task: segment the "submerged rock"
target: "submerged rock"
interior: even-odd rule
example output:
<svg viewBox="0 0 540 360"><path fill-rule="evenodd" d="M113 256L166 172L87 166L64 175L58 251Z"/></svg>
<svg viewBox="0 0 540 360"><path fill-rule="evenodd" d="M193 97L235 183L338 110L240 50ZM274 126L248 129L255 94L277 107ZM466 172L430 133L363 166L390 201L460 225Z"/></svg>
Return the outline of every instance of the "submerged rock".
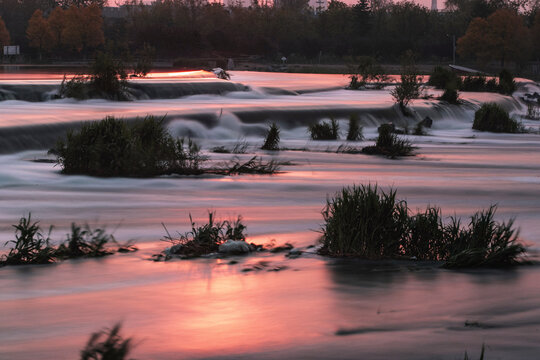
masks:
<svg viewBox="0 0 540 360"><path fill-rule="evenodd" d="M219 250L218 248L219 253L228 254L245 254L250 252L253 250L251 246L251 245L244 241L227 240L226 242L220 245L219 246Z"/></svg>

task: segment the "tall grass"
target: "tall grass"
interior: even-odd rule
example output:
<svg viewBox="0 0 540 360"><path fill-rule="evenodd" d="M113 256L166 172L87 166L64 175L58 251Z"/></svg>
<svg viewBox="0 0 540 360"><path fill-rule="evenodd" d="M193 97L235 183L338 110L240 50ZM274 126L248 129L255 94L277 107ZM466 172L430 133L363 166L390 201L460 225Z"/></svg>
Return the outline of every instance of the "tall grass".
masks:
<svg viewBox="0 0 540 360"><path fill-rule="evenodd" d="M103 228L93 229L87 224L83 227L73 223L71 225L71 233L67 234L67 238L64 243L61 244L55 252L55 256L59 258L95 257L100 257L112 254L114 252L106 247L115 241L113 235L106 233Z"/></svg>
<svg viewBox="0 0 540 360"><path fill-rule="evenodd" d="M93 229L88 225L82 226L72 223L71 228L71 233L67 234L67 239L57 247L51 245L51 240L50 235L54 226L50 226L48 234L44 235L38 221L32 221L31 213L27 215L29 216L20 218L19 223L13 226L15 230L15 240L8 241L5 245L14 244L8 254L0 257L0 266L7 265L44 264L67 259L83 257L100 257L112 254L116 251L127 252L138 250L130 243L122 245L118 244L112 235L107 233L101 228ZM109 246L113 243L120 246L116 249L113 249Z"/></svg>
<svg viewBox="0 0 540 360"><path fill-rule="evenodd" d="M477 212L472 215L467 226L463 226L460 219L451 216L449 223L445 224L439 208L430 206L423 212L411 213L406 201L397 199L395 190L384 191L372 184L344 188L331 199L327 199L327 203L322 212L324 223L322 227L322 243L321 254L336 256L354 256L369 259L400 258L406 257L421 260L444 261L444 266L449 268L476 267L484 266L493 267L509 266L521 263L526 249L519 241L519 232L513 227L513 220L500 223L494 220L496 207L492 206L488 209Z"/></svg>
<svg viewBox="0 0 540 360"><path fill-rule="evenodd" d="M55 258L55 249L50 244L50 234L52 230L52 225L49 229L49 233L44 235L38 221L32 222L31 212L27 217L21 217L18 224L12 225L15 230L15 240L7 241L5 245L11 244L15 245L10 250L8 254L0 258L0 264L3 265L42 264L54 262Z"/></svg>
<svg viewBox="0 0 540 360"><path fill-rule="evenodd" d="M163 225L166 231L166 235L162 240L172 243L172 247L167 255L177 255L185 257L195 257L210 253L217 252L220 244L228 240L245 241L245 231L246 227L242 221L242 217L238 216L235 220L216 221L215 216L215 212L208 212L208 223L198 226L193 220L191 214L189 215L191 227L191 230L185 233L177 233L177 236L172 236L168 231L164 224ZM169 259L169 256L164 259Z"/></svg>
<svg viewBox="0 0 540 360"><path fill-rule="evenodd" d="M337 121L333 118L331 118L330 122L323 121L318 123L311 124L308 129L312 140L337 140L339 137L339 125Z"/></svg>
<svg viewBox="0 0 540 360"><path fill-rule="evenodd" d="M226 164L222 169L219 169L212 171L219 174L229 175L250 174L265 174L269 175L277 173L283 163L275 160L271 160L266 162L262 160L262 158L254 156L246 161L241 161L238 159L234 159Z"/></svg>
<svg viewBox="0 0 540 360"><path fill-rule="evenodd" d="M276 123L274 122L269 125L266 135L265 140L265 141L261 148L263 150L269 150L274 151L279 150L280 136L280 130Z"/></svg>
<svg viewBox="0 0 540 360"><path fill-rule="evenodd" d="M85 347L81 352L81 360L125 360L133 347L131 338L124 339L120 334L121 326L120 324L116 324L112 329L106 329L92 334L89 339Z"/></svg>
<svg viewBox="0 0 540 360"><path fill-rule="evenodd" d="M366 186L362 185L344 188L332 199L327 199L327 203L322 212L324 221L323 230L323 252L335 256L357 256L372 259L388 258L397 255L400 249L400 240L406 224L407 207L405 202L396 201L396 192L392 190L385 192L381 190L375 185Z"/></svg>

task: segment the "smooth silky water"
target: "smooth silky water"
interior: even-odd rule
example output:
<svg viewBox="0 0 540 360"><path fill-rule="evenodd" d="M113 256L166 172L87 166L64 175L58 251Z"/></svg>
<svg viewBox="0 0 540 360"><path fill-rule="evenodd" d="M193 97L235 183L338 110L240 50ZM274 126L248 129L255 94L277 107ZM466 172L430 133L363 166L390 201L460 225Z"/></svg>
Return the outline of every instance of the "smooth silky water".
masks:
<svg viewBox="0 0 540 360"><path fill-rule="evenodd" d="M532 134L496 134L472 132L471 127L474 111L482 101L496 101L517 115L526 111L517 100L493 94L461 94L467 103L460 107L440 105L435 99L414 101L414 118L403 118L393 105L389 91L351 91L335 89L346 84L346 76L232 72L232 82L250 87L240 91L196 95L174 99L149 99L130 102L55 100L35 102L8 100L0 102L0 133L2 137L0 164L0 243L14 238L12 225L29 212L45 228L53 223L53 239L63 239L72 221L105 227L120 241L135 240L140 251L97 259L70 260L51 265L0 267L0 359L75 359L91 333L122 321L124 335L133 337L136 345L131 357L139 359L226 358L461 359L465 351L476 357L485 343L487 359L534 359L540 354L540 272L537 264L513 269L452 271L406 261L380 264L362 261L330 259L317 256L311 248L298 259L266 253L228 259L205 259L152 262L150 257L169 245L159 240L166 234L161 222L171 231L188 231L190 213L196 222L204 222L210 209L223 219L241 214L248 227L249 241L262 244L273 241L304 247L317 243L325 199L346 185L376 183L386 189L394 187L413 209L438 204L445 215L467 216L478 210L498 203L498 220L515 218L533 261L540 247L540 136ZM61 175L54 164L30 161L47 157L46 150L68 128L76 128L83 122L113 115L129 120L148 114L166 115L168 129L176 136L194 136L206 151L220 145L231 147L240 140L249 143L248 154L236 155L245 160L255 154L293 163L274 176L245 175L241 176L167 177L148 179L100 178ZM427 115L435 121L429 136L406 136L418 147L417 156L395 160L357 154L332 153L344 141L310 142L306 126L312 120L334 116L339 119L345 136L348 113L358 113L367 140L349 145L364 146L373 142L378 124L389 121L412 126ZM282 127L282 147L319 150L270 152L259 151L269 121L277 121ZM202 76L192 78L161 74L137 82L150 84L221 82ZM20 81L13 75L0 82L28 86L41 81L58 85L59 75L28 76ZM214 161L226 161L234 155L208 153ZM241 271L263 261L262 271Z"/></svg>

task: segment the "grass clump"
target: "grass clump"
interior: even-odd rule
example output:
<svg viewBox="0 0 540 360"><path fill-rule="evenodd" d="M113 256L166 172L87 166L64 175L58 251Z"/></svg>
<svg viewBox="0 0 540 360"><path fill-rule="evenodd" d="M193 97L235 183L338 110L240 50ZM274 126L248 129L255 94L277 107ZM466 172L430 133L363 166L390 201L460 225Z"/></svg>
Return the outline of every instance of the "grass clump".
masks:
<svg viewBox="0 0 540 360"><path fill-rule="evenodd" d="M50 244L50 235L52 228L50 226L48 235L44 235L38 221L33 223L30 212L27 217L20 218L19 223L13 226L15 230L15 240L8 241L5 245L11 244L15 245L11 249L8 254L3 256L0 260L1 265L43 264L54 262L55 258L55 249Z"/></svg>
<svg viewBox="0 0 540 360"><path fill-rule="evenodd" d="M337 121L333 118L331 118L330 122L323 121L319 123L315 123L310 125L308 129L312 140L337 140L339 137L339 125Z"/></svg>
<svg viewBox="0 0 540 360"><path fill-rule="evenodd" d="M216 170L215 172L221 174L228 175L251 174L267 174L269 175L277 173L283 163L275 160L271 160L267 162L263 161L261 157L254 156L248 160L243 162L238 159L234 159L228 163L221 169Z"/></svg>
<svg viewBox="0 0 540 360"><path fill-rule="evenodd" d="M120 335L121 325L117 324L111 329L106 329L92 334L85 347L81 352L81 360L122 360L127 359L128 354L132 349L132 339L130 338L125 339Z"/></svg>
<svg viewBox="0 0 540 360"><path fill-rule="evenodd" d="M510 117L507 111L503 109L500 105L493 103L484 103L480 109L476 111L474 121L472 127L473 129L481 131L486 131L502 133L516 133L521 131L521 127L518 122Z"/></svg>
<svg viewBox="0 0 540 360"><path fill-rule="evenodd" d="M500 223L494 220L496 209L496 205L473 214L467 226L462 226L460 219L451 216L449 224L445 224L439 207L428 206L426 210L413 213L409 210L406 201L396 199L396 190L382 191L376 185L345 187L333 198L328 200L322 212L324 222L321 241L323 245L320 250L321 254L333 256L353 256L368 259L395 259L406 258L420 260L443 261L445 267L452 268L479 267L499 267L520 264L526 249L518 240L519 232L513 228L513 220Z"/></svg>
<svg viewBox="0 0 540 360"><path fill-rule="evenodd" d="M506 222L499 223L494 220L496 210L496 206L492 205L489 209L478 212L471 216L469 224L466 228L459 228L460 220L453 219L451 224L447 227L446 232L450 235L451 241L448 245L450 248L448 252L449 256L444 267L452 268L482 266L509 266L518 264L520 256L526 251L525 247L518 242L519 235L519 231L514 228L514 222L513 218Z"/></svg>
<svg viewBox="0 0 540 360"><path fill-rule="evenodd" d="M189 215L191 227L191 230L183 234L179 233L177 237L173 237L168 231L164 224L163 225L167 234L162 240L172 243L172 246L162 254L157 255L157 259L169 260L174 255L184 258L191 258L217 252L219 250L219 246L228 240L239 241L245 241L245 233L246 227L242 221L242 217L238 216L236 220L232 221L227 220L223 221L216 221L215 216L215 212L208 212L208 222L202 226L198 226L193 220L191 214Z"/></svg>
<svg viewBox="0 0 540 360"><path fill-rule="evenodd" d="M106 233L104 229L91 229L88 224L82 227L72 222L71 227L71 233L67 235L67 240L59 246L55 252L55 257L60 258L97 257L100 257L113 254L114 252L106 247L108 245L112 242L115 242L114 236Z"/></svg>
<svg viewBox="0 0 540 360"><path fill-rule="evenodd" d="M207 159L200 154L200 147L191 140L175 139L169 134L163 126L164 118L157 118L150 115L130 126L124 121L109 117L97 122L84 124L78 132L69 131L65 140L60 140L50 152L55 154L64 174L79 174L104 177L122 176L131 177L146 177L167 174L201 174L200 164Z"/></svg>
<svg viewBox="0 0 540 360"><path fill-rule="evenodd" d="M274 122L269 125L267 131L264 144L261 148L263 150L267 150L274 151L279 150L280 136L280 130L276 123Z"/></svg>
<svg viewBox="0 0 540 360"><path fill-rule="evenodd" d="M122 252L130 252L138 250L131 244L119 245L118 250L113 250L107 246L113 243L118 244L113 236L106 233L104 229L91 229L88 224L82 227L74 223L71 226L71 233L67 235L67 239L60 245L57 248L50 244L51 240L50 235L54 226L49 227L48 236L43 234L41 227L37 221L33 222L30 213L29 216L20 218L19 223L13 226L15 230L15 240L8 241L5 245L14 244L7 255L0 257L0 266L5 265L43 264L55 262L60 260L83 257L100 257L113 254L115 251Z"/></svg>
<svg viewBox="0 0 540 360"><path fill-rule="evenodd" d="M248 146L248 145L247 141L238 141L232 148L228 148L224 146L218 146L211 149L211 151L215 153L234 154L245 154L247 150Z"/></svg>
<svg viewBox="0 0 540 360"><path fill-rule="evenodd" d="M414 148L411 143L411 142L405 139L400 139L397 135L393 133L393 124L383 124L378 129L379 135L374 146L363 147L362 152L369 155L382 155L393 158L413 155Z"/></svg>
<svg viewBox="0 0 540 360"><path fill-rule="evenodd" d="M396 192L391 190L387 193L383 191L379 191L377 185L364 186L343 188L333 199L327 199L327 203L322 213L325 224L323 226L323 247L320 253L336 256L357 256L370 259L390 258L399 252L400 240L406 224L406 203L396 201Z"/></svg>
<svg viewBox="0 0 540 360"><path fill-rule="evenodd" d="M349 124L347 136L347 141L359 141L363 139L363 128L359 125L359 121L357 116L355 114L351 114L349 118Z"/></svg>

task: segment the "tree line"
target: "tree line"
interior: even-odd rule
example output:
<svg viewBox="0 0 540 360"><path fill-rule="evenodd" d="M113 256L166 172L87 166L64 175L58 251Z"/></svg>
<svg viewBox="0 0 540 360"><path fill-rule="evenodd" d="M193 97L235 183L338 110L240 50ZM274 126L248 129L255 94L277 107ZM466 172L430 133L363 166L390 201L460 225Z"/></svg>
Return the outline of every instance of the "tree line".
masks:
<svg viewBox="0 0 540 360"><path fill-rule="evenodd" d="M118 56L140 52L150 48L156 57L171 59L182 57L233 57L245 55L255 55L271 60L285 56L292 60L308 62L345 62L358 56L371 56L382 62L396 62L405 50L412 50L420 61L445 62L453 58L453 38L457 39L457 53L461 60L477 61L481 66L496 61L505 66L514 65L519 66L540 57L540 12L537 5L529 0L447 0L444 11L436 12L410 1L393 3L386 0L360 0L352 6L337 0L330 1L327 9L319 11L309 8L307 0L293 0L281 1L275 5L262 4L254 0L250 7L231 6L199 0L159 0L150 4L129 0L121 6L118 17L103 17L103 0L4 0L0 5L0 45L12 44L21 45L23 53L29 53L36 59L46 58L67 59L86 58L98 50L106 50Z"/></svg>

